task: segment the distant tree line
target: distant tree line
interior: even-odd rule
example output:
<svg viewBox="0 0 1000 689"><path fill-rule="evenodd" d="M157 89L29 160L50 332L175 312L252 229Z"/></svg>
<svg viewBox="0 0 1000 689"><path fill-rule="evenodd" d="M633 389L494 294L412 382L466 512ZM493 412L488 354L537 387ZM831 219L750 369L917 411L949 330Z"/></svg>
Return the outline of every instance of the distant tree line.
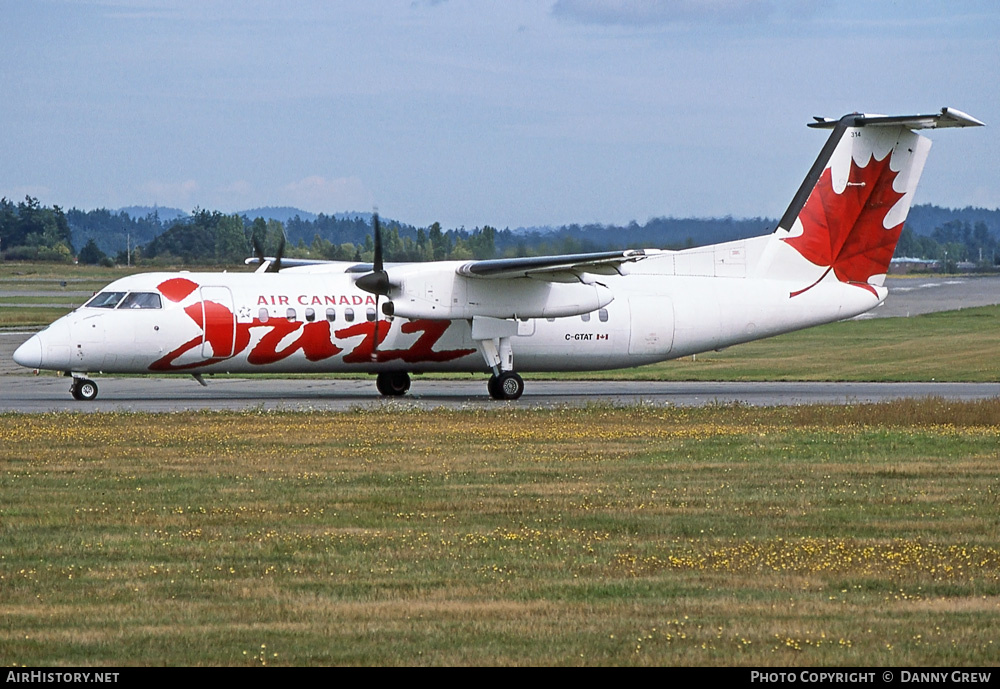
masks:
<svg viewBox="0 0 1000 689"><path fill-rule="evenodd" d="M72 241L72 234L65 213L57 206L47 208L41 206L37 198L27 196L24 201L15 204L6 198L0 199L0 255L8 260L29 260L63 262L72 262L75 253Z"/></svg>
<svg viewBox="0 0 1000 689"><path fill-rule="evenodd" d="M286 222L197 208L189 215L163 222L155 210L142 217L102 209L87 211L43 207L36 198L28 197L21 203L0 199L0 257L9 260L73 261L74 255L80 263L160 265L236 265L254 254L254 238L266 255L274 256L282 245L286 257L366 262L373 259L372 229L369 216L337 216L320 214L313 219L291 216ZM445 229L437 222L423 229L391 219L382 219L385 260L395 262L481 259L648 247L678 249L767 234L776 224L767 218L736 219L727 217L714 219L654 218L643 224L632 222L625 226L590 224L514 231L492 227ZM933 206L913 207L895 255L944 261L951 266L969 260L985 267L1000 264L1000 211L962 209L950 220L946 210Z"/></svg>
<svg viewBox="0 0 1000 689"><path fill-rule="evenodd" d="M141 250L143 261L165 262L234 264L253 254L255 245L261 247L266 256L275 256L283 243L283 255L287 257L366 262L373 259L374 245L371 225L356 219L336 219L321 215L316 221L290 220L288 225L272 219L256 218L252 220L240 215L225 215L216 211L196 210L189 218L174 223ZM390 220L382 223L383 248L385 260L399 262L450 259L490 258L496 255L495 238L498 231L488 226L472 231L443 231L437 222L428 228L415 228ZM306 225L318 225L307 243Z"/></svg>
<svg viewBox="0 0 1000 689"><path fill-rule="evenodd" d="M130 262L133 249L150 243L167 228L168 224L161 222L158 213L154 211L140 217L135 217L124 211L113 212L107 209L84 211L73 208L65 213L76 244L83 247L78 258L80 262L91 264L101 262L126 264Z"/></svg>
<svg viewBox="0 0 1000 689"><path fill-rule="evenodd" d="M940 261L948 272L953 272L959 263L972 263L982 268L1000 265L1000 243L984 222L971 223L960 220L951 220L934 229L929 236L920 236L905 225L895 252L895 257L907 257Z"/></svg>

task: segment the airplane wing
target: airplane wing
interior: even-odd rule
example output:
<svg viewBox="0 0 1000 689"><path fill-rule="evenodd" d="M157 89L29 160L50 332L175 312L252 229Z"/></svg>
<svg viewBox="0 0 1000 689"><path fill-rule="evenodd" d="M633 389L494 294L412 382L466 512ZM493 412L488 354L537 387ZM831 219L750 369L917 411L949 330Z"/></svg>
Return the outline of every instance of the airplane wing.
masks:
<svg viewBox="0 0 1000 689"><path fill-rule="evenodd" d="M613 301L614 293L595 276L624 274L623 265L645 258L659 250L621 250L615 251L548 256L481 260L461 263L454 261L385 265L359 276L355 283L359 289L390 299L382 305L382 313L411 319L458 320L553 318L577 315L596 311Z"/></svg>
<svg viewBox="0 0 1000 689"><path fill-rule="evenodd" d="M620 273L620 266L625 263L638 261L646 257L646 252L642 250L628 250L549 256L495 259L475 261L463 264L456 269L457 274L468 277L497 279L521 277L535 277L545 279L546 276L570 272L586 272L604 274Z"/></svg>
<svg viewBox="0 0 1000 689"><path fill-rule="evenodd" d="M495 259L474 261L463 264L455 271L460 275L476 278L543 277L547 274L563 273L576 271L603 274L620 273L619 267L624 263L637 261L647 257L647 252L643 250L625 250L548 256ZM358 273L370 273L373 269L373 264L313 259L281 258L284 268L300 268L313 266L338 268L337 272ZM261 259L253 257L245 260L246 265L258 265ZM386 263L386 268L392 268L399 264ZM266 262L276 261L271 257L265 257Z"/></svg>
<svg viewBox="0 0 1000 689"><path fill-rule="evenodd" d="M322 259L313 259L291 258L280 257L281 265L285 267L297 267L319 265L334 265L347 263L343 261L337 261ZM260 265L262 262L272 264L279 260L277 257L267 256L262 261L260 257L249 257L244 260L245 265Z"/></svg>

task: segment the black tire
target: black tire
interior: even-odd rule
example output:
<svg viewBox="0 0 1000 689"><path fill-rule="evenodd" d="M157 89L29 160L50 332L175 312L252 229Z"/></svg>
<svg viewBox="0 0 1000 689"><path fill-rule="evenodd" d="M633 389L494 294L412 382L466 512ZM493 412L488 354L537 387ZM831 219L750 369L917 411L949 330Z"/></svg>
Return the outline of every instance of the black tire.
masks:
<svg viewBox="0 0 1000 689"><path fill-rule="evenodd" d="M497 385L498 379L496 375L491 375L488 381L487 385L489 394L492 399L499 400L503 400L502 393Z"/></svg>
<svg viewBox="0 0 1000 689"><path fill-rule="evenodd" d="M516 400L521 396L524 390L524 384L523 380L516 372L510 371L505 371L498 376L494 387L498 394L494 399L509 400Z"/></svg>
<svg viewBox="0 0 1000 689"><path fill-rule="evenodd" d="M410 378L407 372L384 372L377 375L376 386L379 392L384 396L402 396L410 389Z"/></svg>
<svg viewBox="0 0 1000 689"><path fill-rule="evenodd" d="M76 379L71 391L74 398L81 401L90 401L95 399L98 395L98 386L94 381L87 379Z"/></svg>

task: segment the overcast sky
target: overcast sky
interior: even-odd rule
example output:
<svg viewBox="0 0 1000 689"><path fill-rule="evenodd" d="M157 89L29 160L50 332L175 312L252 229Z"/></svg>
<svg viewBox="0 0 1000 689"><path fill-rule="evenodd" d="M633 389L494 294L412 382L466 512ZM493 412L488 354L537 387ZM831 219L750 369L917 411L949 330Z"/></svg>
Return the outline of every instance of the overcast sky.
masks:
<svg viewBox="0 0 1000 689"><path fill-rule="evenodd" d="M912 115L954 106L994 126L983 129L929 131L934 144L915 202L1000 207L1000 3L963 1L661 0L398 0L289 2L185 0L0 0L0 196L85 209L143 204L232 211L267 205L289 205L313 212L371 211L417 225L518 227L543 224L644 222L654 216L780 216L827 136L804 126L814 114L835 117L854 111Z"/></svg>

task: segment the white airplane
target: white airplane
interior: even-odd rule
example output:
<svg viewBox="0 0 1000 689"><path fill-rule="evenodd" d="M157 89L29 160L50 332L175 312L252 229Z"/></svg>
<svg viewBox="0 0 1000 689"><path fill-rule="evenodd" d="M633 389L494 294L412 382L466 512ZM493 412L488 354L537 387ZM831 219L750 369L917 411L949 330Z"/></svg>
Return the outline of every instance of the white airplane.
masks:
<svg viewBox="0 0 1000 689"><path fill-rule="evenodd" d="M939 114L907 116L849 114L837 120L818 118L810 126L833 131L772 235L679 251L647 249L539 257L383 265L380 233L376 218L374 264L263 259L255 273L156 273L132 275L113 282L80 307L31 337L14 352L14 360L26 368L60 370L73 377L72 394L78 400L94 400L99 390L87 373L189 373L204 385L203 373L365 372L375 374L382 395L402 395L410 388L410 374L430 371L491 372L487 388L494 399L517 400L525 386L517 371L580 371L631 367L677 358L856 316L879 305L888 294L883 282L931 144L913 129L982 126L981 121L946 107Z"/></svg>

